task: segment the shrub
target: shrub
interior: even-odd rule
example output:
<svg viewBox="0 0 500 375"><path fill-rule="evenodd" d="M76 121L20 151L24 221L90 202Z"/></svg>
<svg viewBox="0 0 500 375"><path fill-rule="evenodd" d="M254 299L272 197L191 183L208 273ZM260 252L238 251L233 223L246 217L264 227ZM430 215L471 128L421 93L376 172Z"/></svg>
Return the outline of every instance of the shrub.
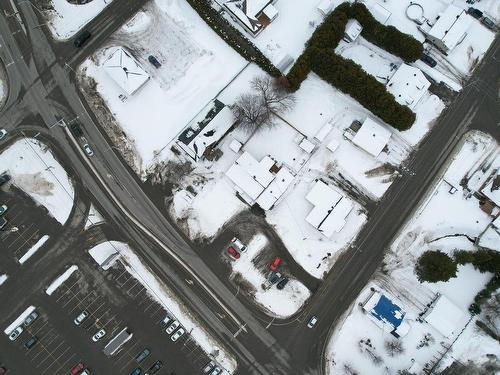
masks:
<svg viewBox="0 0 500 375"><path fill-rule="evenodd" d="M474 298L474 302L470 305L469 310L471 314L476 315L481 312L481 304L490 298L494 292L500 288L500 273L496 273L492 278L486 285L485 288L480 291Z"/></svg>
<svg viewBox="0 0 500 375"><path fill-rule="evenodd" d="M335 54L333 50L310 48L309 55L309 63L313 71L317 74L324 80L355 99L362 105L378 116L387 123L400 130L405 130L410 128L415 119L415 114L407 107L396 102L394 97L388 92L383 84L379 82L372 76L368 74L358 65L352 61L343 58Z"/></svg>
<svg viewBox="0 0 500 375"><path fill-rule="evenodd" d="M484 249L485 250L472 251L468 251L460 250L455 252L454 256L457 263L462 265L468 263L473 265L475 269L476 269L483 273L486 272L496 273L500 273L500 253L496 251Z"/></svg>
<svg viewBox="0 0 500 375"><path fill-rule="evenodd" d="M424 281L431 282L447 281L451 278L456 277L457 265L454 260L444 253L438 250L436 251L427 251L419 258L415 268L419 281L424 282Z"/></svg>

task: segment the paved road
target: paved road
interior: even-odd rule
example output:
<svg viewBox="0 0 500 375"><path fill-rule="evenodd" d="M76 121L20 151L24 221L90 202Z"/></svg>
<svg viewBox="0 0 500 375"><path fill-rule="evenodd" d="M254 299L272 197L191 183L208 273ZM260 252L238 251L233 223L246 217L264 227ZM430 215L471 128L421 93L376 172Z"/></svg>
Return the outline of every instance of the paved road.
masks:
<svg viewBox="0 0 500 375"><path fill-rule="evenodd" d="M118 226L128 233L131 240L135 240L138 253L153 269L157 274L173 283L174 289L201 318L210 323L212 333L235 351L240 361L242 374L306 374L322 373L322 354L329 330L366 283L380 263L384 250L402 224L409 216L429 186L467 126L487 130L498 136L498 106L496 89L490 82L498 82L498 40L473 78L472 83L466 87L455 103L446 113L408 165L415 175L405 175L393 185L371 216L370 220L359 236L355 247L340 260L309 304L307 310L297 318L303 320L299 324L291 319L272 326L270 330L264 329L267 323L257 320L253 312L233 296L232 292L198 257L189 244L165 218L144 193L136 177L110 149L108 139L100 131L96 120L86 105L81 101L66 62L73 66L79 62L134 12L133 0L115 1L113 11L97 17L89 27L95 36L88 47L76 53L68 43L54 43L35 25L39 23L33 10L29 5L21 6L23 19L29 31L27 39L22 32L12 37L11 32L20 28L16 20L0 17L0 33L3 38L0 53L5 62L16 61L8 69L9 75L16 83L1 118L9 128L40 130L60 146L67 157L67 165L78 171L79 176L96 201L100 202L102 211ZM87 167L59 127L47 128L63 117L68 121L78 115L84 126L87 138L97 151L93 163L102 176L113 175L107 182L113 192L141 222L172 250L189 262L192 268L209 286L240 320L246 322L249 331L233 339L232 335L237 328L232 320L225 317L225 313L202 288L189 286L183 280L189 276L171 261L162 250L153 245L116 205ZM321 318L315 332L307 330L303 322L311 310ZM1 4L8 10L8 4Z"/></svg>

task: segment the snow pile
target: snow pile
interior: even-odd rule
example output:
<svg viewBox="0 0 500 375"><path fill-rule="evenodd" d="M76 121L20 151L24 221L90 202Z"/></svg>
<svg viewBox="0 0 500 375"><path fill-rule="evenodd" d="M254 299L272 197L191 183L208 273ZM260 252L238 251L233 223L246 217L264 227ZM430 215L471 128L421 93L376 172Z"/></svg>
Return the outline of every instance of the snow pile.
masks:
<svg viewBox="0 0 500 375"><path fill-rule="evenodd" d="M127 271L143 285L148 291L152 298L165 307L174 315L206 353L219 353L215 358L225 369L231 373L235 371L236 367L236 361L225 352L209 335L193 317L180 301L179 302L171 290L166 287L158 278L154 276L150 269L145 266L141 261L134 253L127 244L115 241L110 241L99 245L100 251L118 251L125 260Z"/></svg>
<svg viewBox="0 0 500 375"><path fill-rule="evenodd" d="M7 279L8 279L8 275L6 274L1 274L0 277L0 285L4 284Z"/></svg>
<svg viewBox="0 0 500 375"><path fill-rule="evenodd" d="M85 225L85 229L86 229L94 225L96 225L105 221L100 212L96 209L94 205L92 204L89 211L87 220Z"/></svg>
<svg viewBox="0 0 500 375"><path fill-rule="evenodd" d="M29 315L35 310L35 306L30 306L13 321L4 331L5 335L10 335L11 332L23 323L28 316Z"/></svg>
<svg viewBox="0 0 500 375"><path fill-rule="evenodd" d="M7 171L11 176L14 184L28 194L37 202L41 205L46 207L52 216L63 225L69 216L73 205L74 193L72 184L67 174L63 168L55 158L49 148L38 140L29 138L25 138L15 142L0 154L0 165L8 167Z"/></svg>
<svg viewBox="0 0 500 375"><path fill-rule="evenodd" d="M19 259L19 264L23 264L34 254L39 250L39 248L43 246L45 242L49 239L49 235L45 235L39 239L23 256Z"/></svg>
<svg viewBox="0 0 500 375"><path fill-rule="evenodd" d="M51 0L52 9L48 12L49 24L49 28L52 34L56 39L63 40L69 39L100 13L104 8L110 4L113 0L93 0L85 4L72 4L66 0Z"/></svg>
<svg viewBox="0 0 500 375"><path fill-rule="evenodd" d="M89 250L89 253L96 263L100 266L105 270L106 270L113 266L113 265L119 257L118 249L112 246L112 243L108 242L104 242L96 246Z"/></svg>
<svg viewBox="0 0 500 375"><path fill-rule="evenodd" d="M76 271L78 270L78 266L74 265L70 267L62 274L51 283L46 290L46 294L50 296L51 295L52 295L54 291L58 289L64 282L68 280L71 275Z"/></svg>
<svg viewBox="0 0 500 375"><path fill-rule="evenodd" d="M310 291L302 283L295 279L291 278L283 290L277 289L275 285L266 290L262 287L266 280L265 276L261 270L257 269L254 263L255 259L267 244L267 238L261 234L256 234L249 243L246 251L241 253L241 257L237 260L231 262L232 274L233 279L237 275L252 286L254 290L248 291L255 296L255 301L276 316L282 318L286 318L296 313L310 296Z"/></svg>

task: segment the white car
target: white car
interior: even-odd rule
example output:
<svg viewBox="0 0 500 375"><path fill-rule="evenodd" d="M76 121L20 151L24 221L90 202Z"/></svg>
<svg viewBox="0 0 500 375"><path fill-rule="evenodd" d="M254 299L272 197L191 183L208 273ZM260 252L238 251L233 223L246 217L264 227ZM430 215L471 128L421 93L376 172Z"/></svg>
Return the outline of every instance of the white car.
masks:
<svg viewBox="0 0 500 375"><path fill-rule="evenodd" d="M166 333L170 335L172 333L180 326L180 323L176 320L174 320L170 326L166 329Z"/></svg>
<svg viewBox="0 0 500 375"><path fill-rule="evenodd" d="M93 150L92 149L88 143L83 146L83 147L88 156L93 156L94 154Z"/></svg>
<svg viewBox="0 0 500 375"><path fill-rule="evenodd" d="M8 207L7 205L0 205L0 216L4 214L7 211Z"/></svg>
<svg viewBox="0 0 500 375"><path fill-rule="evenodd" d="M74 320L74 324L78 326L89 316L89 314L87 310L83 310Z"/></svg>
<svg viewBox="0 0 500 375"><path fill-rule="evenodd" d="M312 316L307 325L307 326L309 326L307 327L312 329L316 324L318 320L316 316Z"/></svg>
<svg viewBox="0 0 500 375"><path fill-rule="evenodd" d="M0 140L2 140L6 137L7 133L8 132L4 129L0 129Z"/></svg>
<svg viewBox="0 0 500 375"><path fill-rule="evenodd" d="M185 330L183 328L180 328L171 336L171 340L174 342L178 340L183 334L184 336Z"/></svg>
<svg viewBox="0 0 500 375"><path fill-rule="evenodd" d="M231 242L240 252L245 252L247 248L247 246L242 243L238 238L234 237Z"/></svg>
<svg viewBox="0 0 500 375"><path fill-rule="evenodd" d="M96 342L100 340L100 339L106 335L106 331L104 329L100 329L92 338L93 341Z"/></svg>
<svg viewBox="0 0 500 375"><path fill-rule="evenodd" d="M21 334L23 332L23 328L20 326L19 326L11 332L9 336L9 338L11 341L15 341Z"/></svg>

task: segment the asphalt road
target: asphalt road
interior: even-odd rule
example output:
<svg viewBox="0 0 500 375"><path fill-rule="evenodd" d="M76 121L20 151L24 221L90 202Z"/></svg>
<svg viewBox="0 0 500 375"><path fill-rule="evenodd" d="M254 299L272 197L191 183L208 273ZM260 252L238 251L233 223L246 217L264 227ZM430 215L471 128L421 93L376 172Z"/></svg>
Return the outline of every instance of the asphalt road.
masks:
<svg viewBox="0 0 500 375"><path fill-rule="evenodd" d="M234 297L233 292L197 255L188 242L154 205L144 192L138 179L110 149L109 142L88 107L80 99L71 68L76 66L129 17L134 14L139 2L129 0L115 1L112 6L89 25L94 37L86 48L76 51L70 43L55 43L47 35L47 30L35 26L40 23L34 10L25 2L19 5L29 35L19 32L12 35L20 26L14 17L0 17L0 55L6 63L11 85L11 93L0 119L9 130L39 131L57 145L66 156L67 167L77 171L80 179L109 219L135 242L137 252L152 268L156 274L173 284L173 288L204 321L208 322L212 333L235 352L240 363L240 374L320 374L323 370L323 353L329 331L369 279L380 263L384 250L428 189L462 134L469 127L488 131L498 137L498 39L475 74L451 107L447 109L407 166L415 174L407 174L393 184L384 198L370 215L370 219L359 235L354 247L341 258L303 312L293 319L275 323L267 330L267 322L260 321L250 307ZM68 122L77 117L84 127L85 135L96 151L92 162L119 201L164 244L190 264L191 269L198 275L239 320L245 322L248 332L232 338L238 327L200 285L191 286L184 281L190 276L144 234L117 205L86 165L67 137L63 129L52 125L62 118ZM318 315L320 320L314 332L306 329L304 322L311 313ZM5 2L0 5L2 11L13 12L9 5Z"/></svg>

